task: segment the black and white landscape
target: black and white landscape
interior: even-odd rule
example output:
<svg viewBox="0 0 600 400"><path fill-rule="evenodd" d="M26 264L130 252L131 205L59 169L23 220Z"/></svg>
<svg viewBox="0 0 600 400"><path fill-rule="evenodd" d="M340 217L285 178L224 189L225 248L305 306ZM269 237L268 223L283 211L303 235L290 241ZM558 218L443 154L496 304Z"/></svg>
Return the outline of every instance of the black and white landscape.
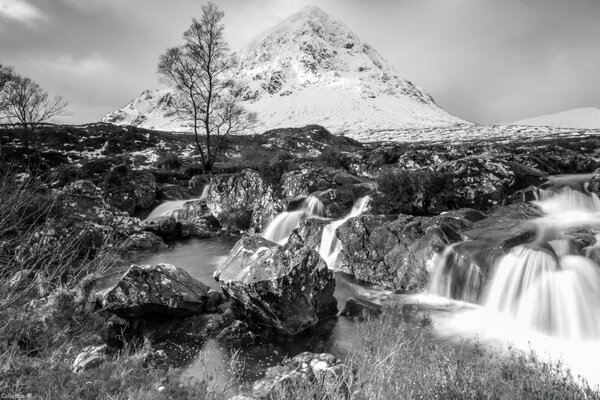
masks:
<svg viewBox="0 0 600 400"><path fill-rule="evenodd" d="M599 399L600 315L600 123L598 79L600 45L594 41L600 9L593 1L581 0L566 6L556 1L424 1L416 4L321 1L318 6L295 2L181 2L174 4L136 0L116 2L0 0L0 393L2 398L90 399ZM406 61L435 87L420 88L397 61ZM497 46L499 69L487 61L490 44ZM419 50L405 36L409 30L416 43L430 43ZM489 67L474 77L472 62ZM463 85L465 90L449 97L447 89ZM436 51L447 61L430 65ZM377 39L368 45L358 34ZM488 88L499 88L491 101ZM460 75L465 81L445 84ZM482 98L464 98L480 91Z"/></svg>

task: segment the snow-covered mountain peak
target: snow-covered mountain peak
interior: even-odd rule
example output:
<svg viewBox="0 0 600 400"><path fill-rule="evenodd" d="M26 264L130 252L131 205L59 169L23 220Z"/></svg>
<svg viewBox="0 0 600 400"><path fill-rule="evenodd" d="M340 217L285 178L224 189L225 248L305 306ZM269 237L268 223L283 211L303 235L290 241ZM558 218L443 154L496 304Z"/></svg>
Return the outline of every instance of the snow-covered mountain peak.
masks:
<svg viewBox="0 0 600 400"><path fill-rule="evenodd" d="M270 129L320 124L335 134L344 134L363 141L376 141L384 132L387 137L401 130L413 127L446 126L465 122L441 109L427 93L399 75L395 68L370 46L362 42L356 34L339 19L314 6L308 6L259 35L237 53L240 67L234 75L249 84L244 103L246 107L258 114L259 123L254 132L260 132ZM104 121L121 124L133 124L152 129L189 131L189 123L174 119L172 110L164 106L174 100L166 92L158 91L154 94L145 92L122 109L108 115Z"/></svg>

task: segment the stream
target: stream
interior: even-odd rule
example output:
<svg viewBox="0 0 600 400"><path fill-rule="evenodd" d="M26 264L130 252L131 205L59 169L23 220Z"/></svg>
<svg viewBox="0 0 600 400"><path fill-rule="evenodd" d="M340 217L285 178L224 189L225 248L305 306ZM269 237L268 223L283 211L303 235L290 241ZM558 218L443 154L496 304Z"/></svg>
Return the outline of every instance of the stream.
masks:
<svg viewBox="0 0 600 400"><path fill-rule="evenodd" d="M544 215L532 221L539 226L537 246L530 245L517 246L493 265L493 273L481 295L468 295L465 300L448 298L450 292L444 285L464 285L460 292L468 293L474 281L452 282L460 265L446 265L443 253L438 257L431 272L430 285L423 293L406 295L372 285L366 285L341 272L336 272L336 298L340 311L351 296L388 306L413 305L428 312L432 320L436 340L455 342L463 338L474 339L498 352L504 352L511 348L536 352L542 360L555 362L559 360L573 372L574 376L581 375L592 384L600 384L600 370L596 365L600 355L600 268L595 262L570 248L566 234L575 230L600 228L600 199L586 192L585 181L589 175L552 177L540 190L538 204ZM239 363L233 368L243 382L251 382L262 377L267 368L305 351L332 353L341 358L345 356L353 340L353 322L343 316L326 322L306 335L241 348L236 357ZM234 236L223 236L210 239L193 239L172 243L169 249L159 254L147 255L135 261L139 264L170 263L182 268L192 276L216 289L219 285L212 276L239 238ZM232 350L222 346L215 340L209 340L199 350L196 357L185 365L184 376L204 378L222 387L232 378L232 370L223 368L229 364ZM310 196L300 210L283 213L273 220L278 224L265 229L265 235L281 243L302 219L322 215L322 210ZM325 229L320 250L321 255L333 270L339 249L332 229ZM335 229L341 222L368 209L366 200L361 198L346 218L330 223ZM477 274L476 266L470 265L468 275Z"/></svg>

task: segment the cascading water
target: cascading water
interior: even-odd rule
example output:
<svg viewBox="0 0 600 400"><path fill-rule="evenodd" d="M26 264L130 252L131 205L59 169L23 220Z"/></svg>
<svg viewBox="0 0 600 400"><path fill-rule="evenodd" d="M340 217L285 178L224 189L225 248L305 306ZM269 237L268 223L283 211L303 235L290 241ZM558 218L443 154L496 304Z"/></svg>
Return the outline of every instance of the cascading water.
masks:
<svg viewBox="0 0 600 400"><path fill-rule="evenodd" d="M265 229L262 235L265 238L279 244L285 244L293 230L298 227L301 221L310 217L323 217L325 214L325 208L321 201L316 196L308 196L303 202L300 208L294 211L287 211L279 214L271 221Z"/></svg>
<svg viewBox="0 0 600 400"><path fill-rule="evenodd" d="M456 243L446 247L442 253L434 262L435 266L432 271L432 275L429 284L428 291L435 294L446 297L471 302L476 302L479 296L483 280L479 265L467 258L459 255L455 249L463 243Z"/></svg>
<svg viewBox="0 0 600 400"><path fill-rule="evenodd" d="M488 282L483 283L477 263L455 254L455 249L467 242L452 245L446 248L435 264L431 274L429 293L480 304L490 311L507 315L522 326L546 334L576 340L591 339L600 340L600 267L591 259L581 255L581 247L571 238L571 234L600 227L600 201L596 195L584 193L567 186L557 189L542 190L536 203L544 215L531 221L538 226L538 235L533 243L514 247L505 255L488 266L493 271ZM593 254L598 244L587 247L587 255ZM587 233L588 238L594 237L591 233Z"/></svg>
<svg viewBox="0 0 600 400"><path fill-rule="evenodd" d="M342 219L334 221L324 227L319 249L319 253L330 269L335 269L341 247L336 235L336 229L350 219L358 216L368 209L370 198L366 196L357 200L348 214Z"/></svg>
<svg viewBox="0 0 600 400"><path fill-rule="evenodd" d="M146 219L150 219L159 217L163 217L173 215L177 211L182 209L185 203L199 200L203 199L207 197L210 185L205 185L202 192L201 196L197 198L182 200L178 200L166 201L162 203L152 210Z"/></svg>

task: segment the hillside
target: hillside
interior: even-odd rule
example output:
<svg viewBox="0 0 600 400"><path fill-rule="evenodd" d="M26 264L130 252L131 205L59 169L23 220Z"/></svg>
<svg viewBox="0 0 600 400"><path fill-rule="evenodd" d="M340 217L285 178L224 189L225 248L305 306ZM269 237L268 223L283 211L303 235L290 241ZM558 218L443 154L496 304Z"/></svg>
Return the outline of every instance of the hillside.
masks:
<svg viewBox="0 0 600 400"><path fill-rule="evenodd" d="M272 129L318 124L337 134L343 134L362 141L382 140L382 134L389 138L395 131L411 128L445 126L465 122L441 109L427 93L399 75L395 69L372 47L364 43L342 22L316 7L307 7L257 37L238 52L240 68L236 75L245 80L250 88L245 101L246 107L258 113L259 121L256 132ZM103 121L123 125L133 125L145 128L186 132L190 130L186 124L174 117L172 106L173 97L168 90L148 90L120 110L107 114Z"/></svg>

